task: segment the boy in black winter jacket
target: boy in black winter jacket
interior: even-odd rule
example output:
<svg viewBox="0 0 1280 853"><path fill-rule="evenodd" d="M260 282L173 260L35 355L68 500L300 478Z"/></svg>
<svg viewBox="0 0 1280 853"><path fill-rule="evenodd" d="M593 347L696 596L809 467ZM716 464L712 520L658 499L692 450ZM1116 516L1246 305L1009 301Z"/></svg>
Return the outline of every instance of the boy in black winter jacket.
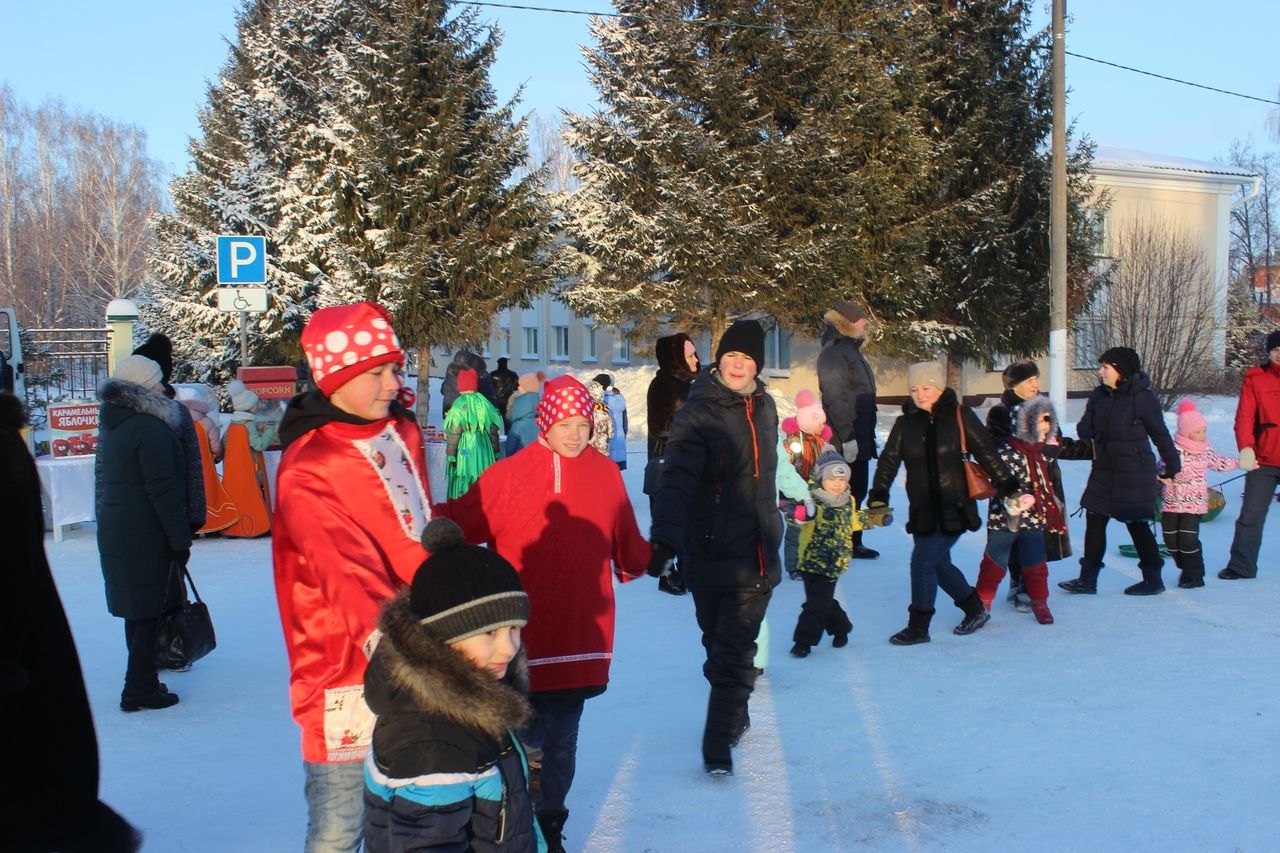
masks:
<svg viewBox="0 0 1280 853"><path fill-rule="evenodd" d="M461 529L449 519L437 518L428 524L421 539L430 556L419 569L411 586L385 605L379 625L382 634L365 675L365 699L378 717L366 765L364 849L369 853L438 848L472 851L538 851L542 836L534 820L527 761L515 731L528 720L527 677L519 632L528 619L529 603L514 569L498 552L464 543ZM550 850L563 850L557 838Z"/></svg>

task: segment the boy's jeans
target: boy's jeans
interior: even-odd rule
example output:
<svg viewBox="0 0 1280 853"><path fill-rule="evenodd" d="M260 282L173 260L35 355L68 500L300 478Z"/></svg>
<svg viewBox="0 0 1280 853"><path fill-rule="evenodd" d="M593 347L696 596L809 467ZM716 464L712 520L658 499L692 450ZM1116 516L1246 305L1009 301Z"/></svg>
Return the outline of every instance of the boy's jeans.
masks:
<svg viewBox="0 0 1280 853"><path fill-rule="evenodd" d="M358 853L362 844L364 817L364 761L347 761L332 763L304 762L305 776L305 794L308 806L308 822L304 851L308 853Z"/></svg>

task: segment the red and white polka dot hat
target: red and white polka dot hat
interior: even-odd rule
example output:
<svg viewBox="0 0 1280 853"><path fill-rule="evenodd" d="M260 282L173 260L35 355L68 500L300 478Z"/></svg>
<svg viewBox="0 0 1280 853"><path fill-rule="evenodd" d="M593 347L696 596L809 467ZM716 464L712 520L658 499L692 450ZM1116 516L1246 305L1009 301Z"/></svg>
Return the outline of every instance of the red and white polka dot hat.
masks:
<svg viewBox="0 0 1280 853"><path fill-rule="evenodd" d="M552 425L571 416L578 415L585 417L588 423L592 422L593 401L589 392L583 384L568 374L548 380L544 385L541 398L534 413L540 436L544 436Z"/></svg>
<svg viewBox="0 0 1280 853"><path fill-rule="evenodd" d="M304 353L316 384L328 397L357 375L385 363L405 361L399 341L391 326L391 316L382 306L372 302L360 302L353 304L320 309L313 314L303 331L301 339Z"/></svg>

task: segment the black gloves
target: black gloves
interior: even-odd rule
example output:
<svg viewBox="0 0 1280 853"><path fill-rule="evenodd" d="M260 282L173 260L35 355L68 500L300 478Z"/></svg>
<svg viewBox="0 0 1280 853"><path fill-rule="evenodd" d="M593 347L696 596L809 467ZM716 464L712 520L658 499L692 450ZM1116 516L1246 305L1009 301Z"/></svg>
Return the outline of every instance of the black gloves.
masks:
<svg viewBox="0 0 1280 853"><path fill-rule="evenodd" d="M652 546L652 554L646 570L651 577L661 577L670 574L676 554L674 550L662 543L654 542Z"/></svg>

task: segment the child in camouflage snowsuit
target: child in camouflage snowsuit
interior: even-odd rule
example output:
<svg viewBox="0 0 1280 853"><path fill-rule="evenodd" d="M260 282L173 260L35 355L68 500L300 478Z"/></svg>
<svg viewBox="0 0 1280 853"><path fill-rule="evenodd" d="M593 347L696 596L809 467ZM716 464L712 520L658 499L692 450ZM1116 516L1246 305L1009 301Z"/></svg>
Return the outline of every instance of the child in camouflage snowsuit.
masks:
<svg viewBox="0 0 1280 853"><path fill-rule="evenodd" d="M857 507L849 488L851 469L841 454L828 445L824 447L813 467L810 493L816 508L816 516L801 532L798 569L804 583L805 597L793 636L792 656L807 657L811 647L820 643L824 630L831 635L833 648L845 647L852 628L851 621L834 595L837 579L847 570L852 554L852 533L862 528L856 514Z"/></svg>

